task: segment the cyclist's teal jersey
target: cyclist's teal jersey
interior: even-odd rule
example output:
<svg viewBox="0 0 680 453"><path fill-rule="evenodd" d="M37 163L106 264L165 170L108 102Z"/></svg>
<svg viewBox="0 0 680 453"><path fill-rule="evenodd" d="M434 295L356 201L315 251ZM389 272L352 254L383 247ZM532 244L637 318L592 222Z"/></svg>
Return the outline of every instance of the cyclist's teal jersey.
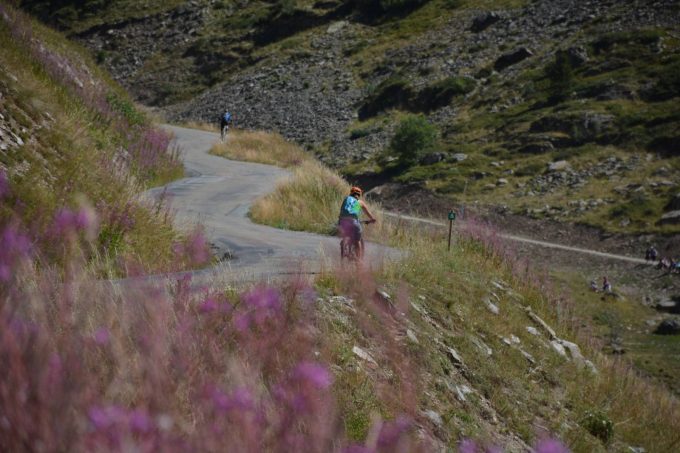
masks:
<svg viewBox="0 0 680 453"><path fill-rule="evenodd" d="M342 203L339 217L342 218L352 217L353 218L358 219L362 209L361 205L358 199L352 196L347 196Z"/></svg>

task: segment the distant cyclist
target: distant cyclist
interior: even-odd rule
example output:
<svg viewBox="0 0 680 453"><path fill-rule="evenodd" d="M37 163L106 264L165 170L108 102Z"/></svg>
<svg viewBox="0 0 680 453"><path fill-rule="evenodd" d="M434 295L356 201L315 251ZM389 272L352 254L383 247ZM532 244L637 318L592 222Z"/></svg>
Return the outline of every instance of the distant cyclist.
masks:
<svg viewBox="0 0 680 453"><path fill-rule="evenodd" d="M357 254L359 258L363 257L364 250L362 238L362 229L359 217L362 212L366 214L369 218L371 223L377 221L368 209L364 201L360 199L363 193L361 188L355 186L351 188L350 193L343 201L341 205L338 226L342 238L350 238L357 246L359 253Z"/></svg>
<svg viewBox="0 0 680 453"><path fill-rule="evenodd" d="M220 121L220 126L221 138L223 141L226 137L229 128L232 122L232 115L229 111L225 111L222 115Z"/></svg>

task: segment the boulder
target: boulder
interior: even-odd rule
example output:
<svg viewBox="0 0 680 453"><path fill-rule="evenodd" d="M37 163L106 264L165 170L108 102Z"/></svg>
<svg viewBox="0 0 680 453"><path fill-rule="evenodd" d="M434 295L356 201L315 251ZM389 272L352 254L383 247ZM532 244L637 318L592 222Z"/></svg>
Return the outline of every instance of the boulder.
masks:
<svg viewBox="0 0 680 453"><path fill-rule="evenodd" d="M657 223L659 225L675 225L680 224L680 210L673 210L675 211L670 211L662 215L660 219Z"/></svg>
<svg viewBox="0 0 680 453"><path fill-rule="evenodd" d="M676 211L680 210L680 193L679 193L674 196L664 208L665 211Z"/></svg>
<svg viewBox="0 0 680 453"><path fill-rule="evenodd" d="M486 29L495 23L502 19L501 15L495 12L488 12L488 13L475 17L472 24L471 28L470 28L472 32L478 33Z"/></svg>
<svg viewBox="0 0 680 453"><path fill-rule="evenodd" d="M520 47L520 48L510 53L504 54L495 61L494 66L495 71L501 71L526 59L534 55L529 49L524 47Z"/></svg>
<svg viewBox="0 0 680 453"><path fill-rule="evenodd" d="M548 165L548 171L553 172L557 172L566 170L570 168L570 163L565 160L559 160L561 161L556 161L549 164Z"/></svg>
<svg viewBox="0 0 680 453"><path fill-rule="evenodd" d="M467 159L468 155L463 153L456 153L452 155L451 155L449 159L451 161L457 162L461 162Z"/></svg>
<svg viewBox="0 0 680 453"><path fill-rule="evenodd" d="M426 155L421 159L420 163L423 165L432 165L441 162L446 158L446 154L442 152L434 152Z"/></svg>
<svg viewBox="0 0 680 453"><path fill-rule="evenodd" d="M680 335L680 320L674 318L670 318L662 321L659 325L654 332L655 334L664 335Z"/></svg>

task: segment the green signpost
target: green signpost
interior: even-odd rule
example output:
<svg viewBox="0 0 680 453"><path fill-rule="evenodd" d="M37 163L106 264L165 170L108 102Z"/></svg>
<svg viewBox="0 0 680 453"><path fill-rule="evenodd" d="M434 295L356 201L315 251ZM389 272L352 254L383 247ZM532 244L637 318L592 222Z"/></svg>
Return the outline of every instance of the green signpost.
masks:
<svg viewBox="0 0 680 453"><path fill-rule="evenodd" d="M452 227L453 221L454 221L456 217L456 213L454 210L450 210L448 214L449 224L448 245L447 251L448 250L449 252L451 247Z"/></svg>

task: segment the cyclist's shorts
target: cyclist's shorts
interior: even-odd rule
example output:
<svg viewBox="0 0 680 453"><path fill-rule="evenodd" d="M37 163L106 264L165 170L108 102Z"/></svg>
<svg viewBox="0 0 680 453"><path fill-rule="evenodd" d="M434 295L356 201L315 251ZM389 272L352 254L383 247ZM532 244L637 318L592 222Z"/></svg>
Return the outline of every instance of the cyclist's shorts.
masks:
<svg viewBox="0 0 680 453"><path fill-rule="evenodd" d="M361 236L362 232L361 224L358 219L352 218L340 218L338 225L339 233L342 238L347 237L351 238L355 241L361 240Z"/></svg>

